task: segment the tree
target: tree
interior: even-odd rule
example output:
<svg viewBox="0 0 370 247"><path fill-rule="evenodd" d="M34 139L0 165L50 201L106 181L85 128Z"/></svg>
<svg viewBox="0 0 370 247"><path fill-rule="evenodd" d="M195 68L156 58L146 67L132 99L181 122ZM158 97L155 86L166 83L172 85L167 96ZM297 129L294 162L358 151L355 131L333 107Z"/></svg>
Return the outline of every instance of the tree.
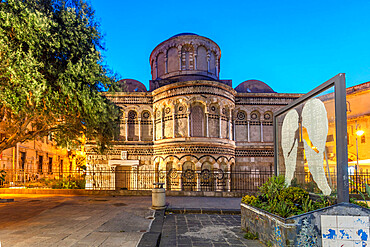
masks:
<svg viewBox="0 0 370 247"><path fill-rule="evenodd" d="M101 53L104 49L98 23L94 20L94 10L83 0L1 0L0 5L0 129L7 134L0 142L0 153L5 149L15 146L17 142L22 142L51 134L58 144L69 147L78 143L79 138L85 135L87 139L96 141L101 148L106 147L117 131L119 116L119 109L101 93L115 86L114 78L108 68L104 66Z"/></svg>

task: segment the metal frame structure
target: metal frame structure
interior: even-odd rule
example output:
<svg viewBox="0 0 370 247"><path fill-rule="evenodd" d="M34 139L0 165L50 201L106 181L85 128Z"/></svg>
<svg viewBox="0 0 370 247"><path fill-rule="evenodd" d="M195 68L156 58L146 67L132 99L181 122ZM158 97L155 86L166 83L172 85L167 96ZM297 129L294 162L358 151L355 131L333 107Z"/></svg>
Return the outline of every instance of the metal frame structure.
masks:
<svg viewBox="0 0 370 247"><path fill-rule="evenodd" d="M347 138L347 127L346 96L345 75L344 73L340 73L296 100L274 113L273 119L274 127L273 131L274 137L274 162L275 174L278 175L278 134L278 128L277 117L283 114L307 100L334 86L335 114L336 140L337 170L337 203L345 202L349 202L349 193L348 170L348 161Z"/></svg>

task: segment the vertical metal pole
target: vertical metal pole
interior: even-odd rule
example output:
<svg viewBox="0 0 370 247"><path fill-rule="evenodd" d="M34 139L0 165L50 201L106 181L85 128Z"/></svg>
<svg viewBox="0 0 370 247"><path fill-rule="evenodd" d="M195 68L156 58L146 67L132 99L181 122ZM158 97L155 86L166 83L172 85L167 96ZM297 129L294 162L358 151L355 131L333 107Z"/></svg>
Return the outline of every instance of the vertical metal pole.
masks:
<svg viewBox="0 0 370 247"><path fill-rule="evenodd" d="M356 193L358 193L358 177L359 161L358 148L358 144L357 129L357 122L356 124L356 160L355 175L356 176L355 181L355 185Z"/></svg>
<svg viewBox="0 0 370 247"><path fill-rule="evenodd" d="M338 203L346 202L347 204L349 201L349 194L348 171L348 161L347 138L347 123L346 100L345 75L346 74L339 74L339 82L336 78L335 85L335 110L336 138L336 142L337 150L336 148L337 162L337 179Z"/></svg>
<svg viewBox="0 0 370 247"><path fill-rule="evenodd" d="M278 135L277 137L278 131L278 122L277 117L274 116L273 119L273 133L274 151L274 175L277 176L278 176L278 144L279 146L278 139Z"/></svg>

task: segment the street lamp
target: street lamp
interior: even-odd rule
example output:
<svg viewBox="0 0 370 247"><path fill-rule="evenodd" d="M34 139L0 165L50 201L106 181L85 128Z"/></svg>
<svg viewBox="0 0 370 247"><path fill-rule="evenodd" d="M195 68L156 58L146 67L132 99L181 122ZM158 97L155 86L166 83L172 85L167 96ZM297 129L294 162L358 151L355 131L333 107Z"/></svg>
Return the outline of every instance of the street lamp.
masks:
<svg viewBox="0 0 370 247"><path fill-rule="evenodd" d="M357 184L358 180L358 176L359 164L359 160L358 143L358 137L362 136L364 133L364 131L360 129L360 125L357 124L357 120L356 122L356 167L355 171L356 179L356 190L358 191L357 187L359 186Z"/></svg>

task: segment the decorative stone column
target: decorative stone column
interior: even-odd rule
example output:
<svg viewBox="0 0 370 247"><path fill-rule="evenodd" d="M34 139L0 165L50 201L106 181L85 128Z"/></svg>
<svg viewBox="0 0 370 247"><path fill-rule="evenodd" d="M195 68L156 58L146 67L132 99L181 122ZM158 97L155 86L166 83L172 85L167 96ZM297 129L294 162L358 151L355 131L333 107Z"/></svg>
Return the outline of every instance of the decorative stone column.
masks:
<svg viewBox="0 0 370 247"><path fill-rule="evenodd" d="M182 70L182 66L181 51L182 47L180 46L176 48L178 49L179 66L179 70L181 71Z"/></svg>
<svg viewBox="0 0 370 247"><path fill-rule="evenodd" d="M159 78L158 77L158 71L157 66L157 62L156 60L154 64L155 68L155 79Z"/></svg>
<svg viewBox="0 0 370 247"><path fill-rule="evenodd" d="M162 115L160 120L161 120L160 124L161 128L161 139L163 139L163 116Z"/></svg>
<svg viewBox="0 0 370 247"><path fill-rule="evenodd" d="M197 54L196 49L198 48L194 47L195 51L194 52L194 70L197 70Z"/></svg>
<svg viewBox="0 0 370 247"><path fill-rule="evenodd" d="M261 138L261 142L265 142L263 140L263 124L261 120L260 122L260 130Z"/></svg>
<svg viewBox="0 0 370 247"><path fill-rule="evenodd" d="M220 112L219 119L219 138L222 138L222 117Z"/></svg>
<svg viewBox="0 0 370 247"><path fill-rule="evenodd" d="M165 73L168 73L168 60L166 52L164 55L165 67Z"/></svg>
<svg viewBox="0 0 370 247"><path fill-rule="evenodd" d="M138 132L139 141L141 141L141 119L138 120L139 126L139 134Z"/></svg>
<svg viewBox="0 0 370 247"><path fill-rule="evenodd" d="M152 123L153 128L152 126L153 134L152 140L155 141L156 139L156 135L155 137L156 133L156 128L155 119L152 119L152 121L153 125Z"/></svg>
<svg viewBox="0 0 370 247"><path fill-rule="evenodd" d="M234 119L233 124L233 140L236 141L236 122Z"/></svg>
<svg viewBox="0 0 370 247"><path fill-rule="evenodd" d="M210 72L210 53L208 50L207 55L207 71Z"/></svg>
<svg viewBox="0 0 370 247"><path fill-rule="evenodd" d="M191 137L190 128L190 113L188 113L188 137Z"/></svg>
<svg viewBox="0 0 370 247"><path fill-rule="evenodd" d="M126 125L126 129L125 132L126 130L126 135L125 140L128 141L128 118L126 118L126 122L125 127Z"/></svg>
<svg viewBox="0 0 370 247"><path fill-rule="evenodd" d="M176 127L175 120L175 113L174 111L172 118L173 116L173 138L176 138L175 131L175 125Z"/></svg>
<svg viewBox="0 0 370 247"><path fill-rule="evenodd" d="M209 134L208 123L209 125L208 120L209 118L208 117L209 113L206 113L206 137L209 137Z"/></svg>
<svg viewBox="0 0 370 247"><path fill-rule="evenodd" d="M248 119L247 124L247 132L248 136L247 137L247 141L250 142L250 122Z"/></svg>
<svg viewBox="0 0 370 247"><path fill-rule="evenodd" d="M216 75L218 78L219 68L219 60L217 56L216 61Z"/></svg>

